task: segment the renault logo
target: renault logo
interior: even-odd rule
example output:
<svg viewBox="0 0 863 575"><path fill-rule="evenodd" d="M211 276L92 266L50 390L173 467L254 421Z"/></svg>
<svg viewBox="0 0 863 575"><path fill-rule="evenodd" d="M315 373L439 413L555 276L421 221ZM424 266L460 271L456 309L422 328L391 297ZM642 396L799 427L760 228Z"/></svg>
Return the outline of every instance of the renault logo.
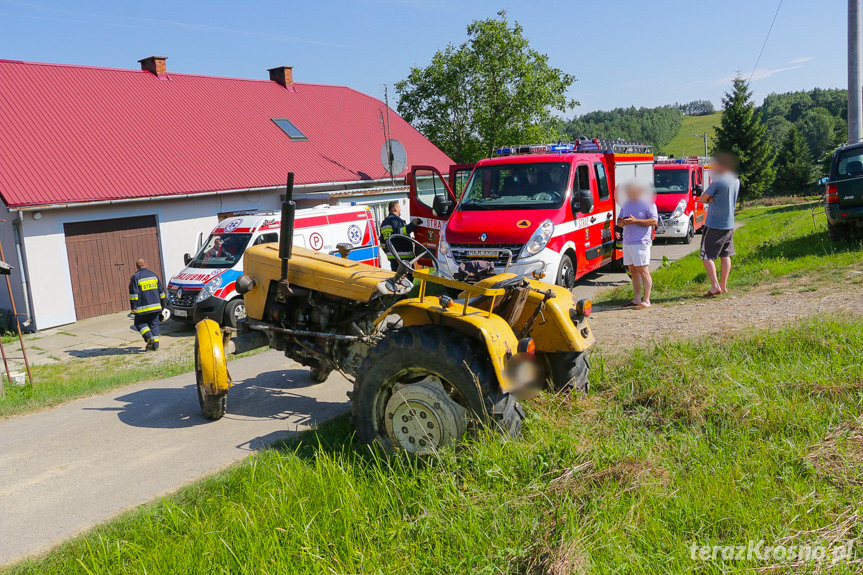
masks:
<svg viewBox="0 0 863 575"><path fill-rule="evenodd" d="M483 232L479 237L480 241L485 242L487 239L487 233Z"/></svg>

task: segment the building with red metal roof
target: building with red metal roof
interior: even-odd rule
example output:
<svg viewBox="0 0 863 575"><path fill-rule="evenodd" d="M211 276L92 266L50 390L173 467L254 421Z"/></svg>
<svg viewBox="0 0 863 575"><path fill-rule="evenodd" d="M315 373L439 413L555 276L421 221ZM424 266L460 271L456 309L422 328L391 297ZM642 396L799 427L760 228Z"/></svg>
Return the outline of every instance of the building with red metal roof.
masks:
<svg viewBox="0 0 863 575"><path fill-rule="evenodd" d="M435 166L445 172L451 163L448 157L381 101L346 87L294 82L291 67L271 68L267 81L169 73L164 57L141 59L141 69L118 69L0 60L0 199L10 213L0 231L7 259L16 269L13 278L20 314L42 329L94 315L89 292L124 289L140 244L147 244L153 266L168 277L183 267L183 252L192 251L200 234L207 234L222 215L244 210L277 208L287 172L295 171L297 192L308 197L332 197L332 202L378 204L404 196L402 171L391 178L380 159L386 131L405 146L409 163Z"/></svg>

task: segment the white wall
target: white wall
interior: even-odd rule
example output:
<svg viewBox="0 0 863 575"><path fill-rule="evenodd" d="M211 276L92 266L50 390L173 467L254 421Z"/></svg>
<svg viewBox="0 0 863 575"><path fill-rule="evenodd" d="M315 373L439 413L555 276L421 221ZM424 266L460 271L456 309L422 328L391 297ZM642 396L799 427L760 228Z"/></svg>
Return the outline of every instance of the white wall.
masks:
<svg viewBox="0 0 863 575"><path fill-rule="evenodd" d="M155 215L158 225L163 268L166 280L184 268L183 254L194 252L198 233L208 234L217 224L217 214L221 212L254 209L278 209L280 204L279 190L268 192L252 192L176 200L168 199L85 207L72 207L40 211L42 218L36 221L30 211L22 214L22 232L31 290L33 314L37 329L44 329L76 321L69 268L63 227L65 223L149 215ZM7 252L6 234L0 226L0 237ZM21 304L16 293L16 303Z"/></svg>

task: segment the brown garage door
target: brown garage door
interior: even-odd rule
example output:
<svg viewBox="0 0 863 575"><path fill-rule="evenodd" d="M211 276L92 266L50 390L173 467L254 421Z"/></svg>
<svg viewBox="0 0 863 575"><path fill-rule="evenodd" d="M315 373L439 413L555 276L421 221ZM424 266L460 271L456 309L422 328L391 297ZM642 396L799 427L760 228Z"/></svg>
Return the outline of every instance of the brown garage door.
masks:
<svg viewBox="0 0 863 575"><path fill-rule="evenodd" d="M70 223L64 226L75 308L77 320L129 309L128 286L131 275L135 272L135 261L139 258L146 259L150 269L162 277L162 270L156 221L155 215L138 217Z"/></svg>

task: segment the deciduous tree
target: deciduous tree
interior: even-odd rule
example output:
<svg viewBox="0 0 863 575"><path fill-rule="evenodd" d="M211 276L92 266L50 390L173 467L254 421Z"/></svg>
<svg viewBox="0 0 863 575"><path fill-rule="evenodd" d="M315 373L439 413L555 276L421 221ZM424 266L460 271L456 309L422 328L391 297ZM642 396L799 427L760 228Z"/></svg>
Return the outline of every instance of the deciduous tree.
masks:
<svg viewBox="0 0 863 575"><path fill-rule="evenodd" d="M395 85L399 95L398 112L457 162L470 162L491 154L495 147L500 145L549 141L559 137L551 110L565 111L577 104L567 97L567 91L575 81L575 77L550 65L547 56L531 48L518 22L509 23L504 10L495 17L472 22L467 28L468 40L459 46L449 45L434 55L430 64L424 68L412 68L407 78Z"/></svg>

